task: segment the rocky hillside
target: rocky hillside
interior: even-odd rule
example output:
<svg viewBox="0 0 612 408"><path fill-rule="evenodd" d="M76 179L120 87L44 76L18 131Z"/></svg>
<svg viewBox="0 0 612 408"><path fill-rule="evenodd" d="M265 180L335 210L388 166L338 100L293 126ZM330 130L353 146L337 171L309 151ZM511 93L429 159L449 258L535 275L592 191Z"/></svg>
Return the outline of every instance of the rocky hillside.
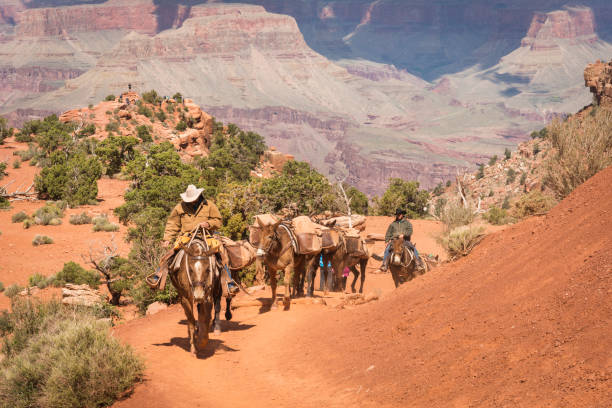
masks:
<svg viewBox="0 0 612 408"><path fill-rule="evenodd" d="M547 128L531 133L531 140L520 143L515 151L493 156L487 161L482 163L477 173L469 172L457 175L455 182L447 184L444 189L442 184L437 190L438 196L434 200L433 205L439 200L450 202L459 198L458 183L462 186L469 202L474 206L480 206L481 210L485 211L492 207L498 207L507 206L521 198L524 194L534 191L540 191L547 195L552 196L553 192L547 189L544 180L547 172L545 161L552 149L551 141L547 137ZM598 107L612 108L612 62L598 62L588 65L583 74L585 86L590 89L594 103L582 109L574 115L568 117L569 121L580 120L586 115L591 115Z"/></svg>

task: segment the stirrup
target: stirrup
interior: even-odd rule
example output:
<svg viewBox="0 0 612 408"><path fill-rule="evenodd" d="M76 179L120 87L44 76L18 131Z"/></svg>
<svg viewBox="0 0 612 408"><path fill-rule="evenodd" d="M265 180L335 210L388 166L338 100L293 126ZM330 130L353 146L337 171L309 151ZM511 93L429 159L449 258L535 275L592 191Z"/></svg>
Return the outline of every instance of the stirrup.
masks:
<svg viewBox="0 0 612 408"><path fill-rule="evenodd" d="M145 277L145 281L150 288L153 289L157 289L161 281L161 277L157 275L157 271ZM157 279L155 280L152 278L156 277Z"/></svg>

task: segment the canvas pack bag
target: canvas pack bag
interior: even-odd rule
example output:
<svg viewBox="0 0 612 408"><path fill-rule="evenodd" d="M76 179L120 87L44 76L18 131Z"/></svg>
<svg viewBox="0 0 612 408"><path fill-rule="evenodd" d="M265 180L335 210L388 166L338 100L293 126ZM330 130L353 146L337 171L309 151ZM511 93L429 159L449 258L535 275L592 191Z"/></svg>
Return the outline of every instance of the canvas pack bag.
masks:
<svg viewBox="0 0 612 408"><path fill-rule="evenodd" d="M319 253L322 249L322 240L319 234L316 224L312 222L310 218L306 216L300 216L292 219L292 229L296 237L298 246L297 250L298 254L307 255Z"/></svg>
<svg viewBox="0 0 612 408"><path fill-rule="evenodd" d="M325 227L321 227L322 249L332 249L337 248L340 242L340 237L338 231Z"/></svg>
<svg viewBox="0 0 612 408"><path fill-rule="evenodd" d="M252 245L247 241L242 240L237 242L223 236L221 239L229 261L229 266L231 270L241 270L251 265L256 260L256 252Z"/></svg>
<svg viewBox="0 0 612 408"><path fill-rule="evenodd" d="M346 246L347 254L357 256L367 256L367 248L357 229L343 229L344 240Z"/></svg>

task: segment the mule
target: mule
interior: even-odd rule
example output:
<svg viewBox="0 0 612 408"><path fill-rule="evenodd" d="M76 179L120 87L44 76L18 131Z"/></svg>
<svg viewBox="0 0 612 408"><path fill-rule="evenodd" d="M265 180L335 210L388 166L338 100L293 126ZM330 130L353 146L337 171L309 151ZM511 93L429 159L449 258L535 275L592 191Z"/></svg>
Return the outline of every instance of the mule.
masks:
<svg viewBox="0 0 612 408"><path fill-rule="evenodd" d="M273 223L265 224L256 218L257 226L251 226L250 243L257 249L257 256L268 268L272 293L272 303L271 308L276 310L277 282L277 273L284 270L284 282L285 290L283 298L283 302L284 310L290 310L291 297L297 295L299 291L299 281L300 275L305 273L310 270L317 254L309 255L303 255L296 253L296 245L289 226L278 220ZM258 232L255 235L254 230Z"/></svg>
<svg viewBox="0 0 612 408"><path fill-rule="evenodd" d="M356 281L360 277L360 282L359 293L363 293L363 288L365 280L365 274L369 256L366 249L366 254L356 253L348 253L346 243L346 239L341 232L340 244L335 249L325 250L322 251L323 261L324 266L321 270L321 278L325 280L325 292L326 296L328 292L327 277L327 266L330 261L335 274L335 282L342 282L342 291L346 290L347 277L342 277L343 271L347 266L354 276L351 286L352 293L356 293ZM308 283L308 296L312 296L314 289L314 270L309 274ZM360 265L360 272L355 266Z"/></svg>
<svg viewBox="0 0 612 408"><path fill-rule="evenodd" d="M406 246L406 241L402 238L396 237L391 242L391 251L389 255L388 265L396 288L401 284L414 279L417 275L417 265L415 256L412 250Z"/></svg>
<svg viewBox="0 0 612 408"><path fill-rule="evenodd" d="M217 264L215 254L209 253L208 247L203 240L194 237L184 248L184 253L180 263L179 271L170 274L170 278L177 291L188 322L188 335L190 343L190 352L195 355L204 349L208 343L210 326L212 320L215 333L221 333L219 314L221 309L221 300L223 293L221 283L221 271ZM227 297L226 302L226 319L231 320L231 297ZM213 307L215 311L213 319L211 315Z"/></svg>

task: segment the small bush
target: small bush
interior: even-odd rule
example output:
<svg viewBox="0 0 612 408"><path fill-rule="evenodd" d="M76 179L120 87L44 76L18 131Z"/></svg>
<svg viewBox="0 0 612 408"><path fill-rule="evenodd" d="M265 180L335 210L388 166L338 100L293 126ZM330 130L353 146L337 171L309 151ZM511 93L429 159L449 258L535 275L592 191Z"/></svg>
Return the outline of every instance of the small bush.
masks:
<svg viewBox="0 0 612 408"><path fill-rule="evenodd" d="M20 211L12 216L11 221L14 223L18 223L22 222L28 218L27 214L23 211Z"/></svg>
<svg viewBox="0 0 612 408"><path fill-rule="evenodd" d="M101 215L93 218L93 225L94 223L93 230L95 232L101 232L99 231L108 232L115 232L119 230L119 226L117 224L111 223L108 219L106 215Z"/></svg>
<svg viewBox="0 0 612 408"><path fill-rule="evenodd" d="M7 298L12 298L20 293L24 288L17 284L13 284L9 286L8 286L4 292L5 296L9 297Z"/></svg>
<svg viewBox="0 0 612 408"><path fill-rule="evenodd" d="M93 288L97 288L99 284L99 277L98 273L84 269L81 265L71 261L72 262L65 263L63 269L57 273L54 280L56 286L62 286L67 283L78 284L86 284Z"/></svg>
<svg viewBox="0 0 612 408"><path fill-rule="evenodd" d="M112 94L111 94L107 96L106 95L105 101L114 101L116 98L116 96Z"/></svg>
<svg viewBox="0 0 612 408"><path fill-rule="evenodd" d="M32 245L36 246L52 244L54 243L53 239L51 237L42 235L36 235L32 242Z"/></svg>
<svg viewBox="0 0 612 408"><path fill-rule="evenodd" d="M488 212L482 216L491 224L496 225L501 225L506 224L510 222L507 211L504 209L499 208L494 206L490 208Z"/></svg>
<svg viewBox="0 0 612 408"><path fill-rule="evenodd" d="M548 138L552 142L553 152L549 156L545 164L546 172L544 183L551 188L559 199L566 197L578 186L603 169L612 164L612 112L608 109L598 108L593 115L587 115L580 121L576 119L564 122L558 120L550 124Z"/></svg>
<svg viewBox="0 0 612 408"><path fill-rule="evenodd" d="M182 120L178 122L175 128L176 130L181 132L186 130L187 129L187 125L185 121L183 120Z"/></svg>
<svg viewBox="0 0 612 408"><path fill-rule="evenodd" d="M503 201L502 206L501 208L506 210L510 209L510 196L506 196Z"/></svg>
<svg viewBox="0 0 612 408"><path fill-rule="evenodd" d="M31 160L33 158L37 155L37 150L35 146L31 143L28 147L28 150L18 151L13 153L14 155L19 157L22 162Z"/></svg>
<svg viewBox="0 0 612 408"><path fill-rule="evenodd" d="M151 119L152 117L153 119L153 111L144 105L141 105L138 109L138 113L147 117Z"/></svg>
<svg viewBox="0 0 612 408"><path fill-rule="evenodd" d="M525 185L527 178L527 173L523 172L521 175L521 177L519 181L520 185Z"/></svg>
<svg viewBox="0 0 612 408"><path fill-rule="evenodd" d="M29 277L29 286L31 287L35 286L41 289L42 289L46 288L49 284L49 282L47 278L43 275L39 273L37 273Z"/></svg>
<svg viewBox="0 0 612 408"><path fill-rule="evenodd" d="M488 163L489 166L491 166L495 165L498 159L498 157L499 156L495 155L491 157Z"/></svg>
<svg viewBox="0 0 612 408"><path fill-rule="evenodd" d="M494 193L492 189L490 189L488 195L488 197L493 197L494 195Z"/></svg>
<svg viewBox="0 0 612 408"><path fill-rule="evenodd" d="M511 150L508 148L506 148L504 152L505 159L507 160L511 158Z"/></svg>
<svg viewBox="0 0 612 408"><path fill-rule="evenodd" d="M142 99L146 102L150 104L154 104L155 105L161 103L162 99L161 96L159 96L155 90L150 90L152 91L144 92L142 95Z"/></svg>
<svg viewBox="0 0 612 408"><path fill-rule="evenodd" d="M473 249L482 239L485 236L483 227L467 226L462 226L454 229L448 233L438 238L438 241L447 252L451 259L456 259L468 255Z"/></svg>
<svg viewBox="0 0 612 408"><path fill-rule="evenodd" d="M544 214L550 210L555 204L554 200L550 197L545 195L541 192L536 190L529 193L521 197L515 204L512 212L515 217L522 218L533 215L537 215Z"/></svg>
<svg viewBox="0 0 612 408"><path fill-rule="evenodd" d="M0 283L0 293L4 292L5 290L4 284L1 282Z"/></svg>
<svg viewBox="0 0 612 408"><path fill-rule="evenodd" d="M47 202L44 207L39 208L34 214L33 218L36 224L41 225L61 225L61 219L64 215L65 203L61 201L56 202Z"/></svg>
<svg viewBox="0 0 612 408"><path fill-rule="evenodd" d="M533 153L534 157L538 155L541 150L539 144L540 143L535 143L533 147Z"/></svg>
<svg viewBox="0 0 612 408"><path fill-rule="evenodd" d="M479 169L476 175L477 180L478 179L480 179L484 178L484 164L479 164Z"/></svg>
<svg viewBox="0 0 612 408"><path fill-rule="evenodd" d="M21 161L20 159L16 159L13 161L13 165L12 165L14 169L19 169L21 166Z"/></svg>
<svg viewBox="0 0 612 408"><path fill-rule="evenodd" d="M156 115L157 119L161 122L165 122L167 118L167 116L164 112L160 110L160 111L156 113Z"/></svg>
<svg viewBox="0 0 612 408"><path fill-rule="evenodd" d="M147 126L143 125L139 125L136 129L138 138L142 140L142 142L152 142L153 140Z"/></svg>
<svg viewBox="0 0 612 408"><path fill-rule="evenodd" d="M452 184L451 180L447 180L446 185L447 188L451 186Z"/></svg>
<svg viewBox="0 0 612 408"><path fill-rule="evenodd" d="M99 320L100 314L84 308L65 308L58 302L42 303L29 300L20 300L12 304L12 312L3 314L3 332L8 336L2 351L5 356L0 367L0 396L13 407L44 407L48 408L71 407L96 407L109 406L142 377L144 367L142 361L136 357L129 346L123 345L109 333L108 324Z"/></svg>
<svg viewBox="0 0 612 408"><path fill-rule="evenodd" d="M119 122L110 122L105 126L105 130L108 132L119 132Z"/></svg>
<svg viewBox="0 0 612 408"><path fill-rule="evenodd" d="M179 94L178 92L174 94L172 98L173 99L178 103L182 103L183 101L183 97L180 92Z"/></svg>
<svg viewBox="0 0 612 408"><path fill-rule="evenodd" d="M91 224L92 222L92 217L91 217L85 212L80 213L82 214L75 214L71 215L69 220L70 224L74 225L78 225Z"/></svg>
<svg viewBox="0 0 612 408"><path fill-rule="evenodd" d="M23 221L23 227L24 229L28 229L36 224L34 220L30 218L28 218Z"/></svg>
<svg viewBox="0 0 612 408"><path fill-rule="evenodd" d="M509 170L508 168L507 175L506 184L510 184L514 182L516 179L516 172L514 169L510 168Z"/></svg>
<svg viewBox="0 0 612 408"><path fill-rule="evenodd" d="M471 223L475 218L473 210L470 208L466 208L462 205L458 203L451 203L446 205L441 212L440 219L445 225L448 230L452 230L460 226L467 225Z"/></svg>
<svg viewBox="0 0 612 408"><path fill-rule="evenodd" d="M7 163L5 162L0 162L0 179L1 179L8 173L5 173L5 171L7 167Z"/></svg>

